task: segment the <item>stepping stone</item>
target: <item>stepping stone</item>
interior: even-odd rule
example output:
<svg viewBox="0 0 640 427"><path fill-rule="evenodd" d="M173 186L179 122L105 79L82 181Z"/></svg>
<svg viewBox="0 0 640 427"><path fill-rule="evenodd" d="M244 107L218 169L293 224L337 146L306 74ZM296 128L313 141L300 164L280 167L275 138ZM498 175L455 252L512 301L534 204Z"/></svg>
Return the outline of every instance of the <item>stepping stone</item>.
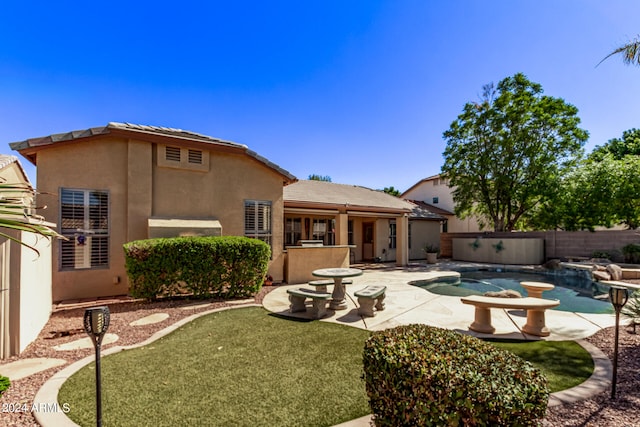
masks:
<svg viewBox="0 0 640 427"><path fill-rule="evenodd" d="M73 341L56 346L52 347L57 351L65 351L81 349L90 348L94 348L93 342L89 336L85 338ZM103 337L102 344L103 345L109 344L115 342L119 339L118 335L108 333Z"/></svg>
<svg viewBox="0 0 640 427"><path fill-rule="evenodd" d="M24 359L2 365L0 365L0 374L7 377L12 381L16 381L34 374L48 369L66 364L68 362L64 359L50 358L32 358L28 359Z"/></svg>
<svg viewBox="0 0 640 427"><path fill-rule="evenodd" d="M158 323L163 321L169 318L169 314L165 313L156 313L151 315L150 315L131 322L128 324L131 326L141 326Z"/></svg>
<svg viewBox="0 0 640 427"><path fill-rule="evenodd" d="M253 303L255 300L252 298L248 299L238 300L233 300L227 301L228 304L233 305L240 305L242 304Z"/></svg>
<svg viewBox="0 0 640 427"><path fill-rule="evenodd" d="M193 304L180 307L181 310L190 310L204 308L211 306L212 306L212 303L202 303L200 304Z"/></svg>

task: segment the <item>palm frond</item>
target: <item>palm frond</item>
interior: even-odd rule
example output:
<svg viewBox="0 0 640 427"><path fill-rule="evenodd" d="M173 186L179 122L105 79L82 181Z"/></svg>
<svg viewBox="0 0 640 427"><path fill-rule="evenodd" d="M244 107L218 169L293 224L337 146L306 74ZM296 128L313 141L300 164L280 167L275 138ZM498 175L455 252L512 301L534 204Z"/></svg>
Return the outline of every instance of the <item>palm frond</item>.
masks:
<svg viewBox="0 0 640 427"><path fill-rule="evenodd" d="M609 58L615 55L622 55L623 62L628 65L636 65L640 66L640 36L629 43L619 47L609 54L602 59L596 66L600 65L604 61Z"/></svg>

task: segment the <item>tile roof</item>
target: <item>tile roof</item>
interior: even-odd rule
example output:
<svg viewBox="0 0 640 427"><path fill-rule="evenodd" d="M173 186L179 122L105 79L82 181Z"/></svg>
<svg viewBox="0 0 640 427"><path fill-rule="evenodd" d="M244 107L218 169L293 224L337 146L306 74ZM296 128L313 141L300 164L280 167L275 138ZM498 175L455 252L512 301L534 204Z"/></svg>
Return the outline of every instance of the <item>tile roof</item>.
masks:
<svg viewBox="0 0 640 427"><path fill-rule="evenodd" d="M110 122L105 126L73 131L69 132L28 139L24 141L11 143L11 148L15 150L54 144L60 142L68 141L100 135L109 134L112 129L117 129L134 132L169 136L171 137L230 146L244 149L248 149L246 145L240 144L211 137L197 133L180 129L155 126L141 125L128 123Z"/></svg>
<svg viewBox="0 0 640 427"><path fill-rule="evenodd" d="M17 156L0 154L0 169L3 169L15 162L18 162L18 158L16 157Z"/></svg>
<svg viewBox="0 0 640 427"><path fill-rule="evenodd" d="M13 142L9 144L12 149L22 152L22 150L31 151L57 143L66 142L110 134L114 131L122 131L140 134L158 135L179 140L201 142L223 147L235 148L278 172L283 175L290 181L295 181L297 178L287 171L251 150L250 151L246 145L220 139L197 133L180 129L164 127L133 124L129 123L110 122L105 126L73 131L64 133L54 134L48 136L33 138L17 142ZM35 156L29 155L25 156L35 164Z"/></svg>
<svg viewBox="0 0 640 427"><path fill-rule="evenodd" d="M23 180L22 182L26 183L31 185L30 181L17 156L0 154L0 171L14 164L17 165L17 168L22 176Z"/></svg>
<svg viewBox="0 0 640 427"><path fill-rule="evenodd" d="M412 200L407 200L415 206L409 218L416 219L421 219L444 220L448 218L446 217L454 214L448 211L426 203L422 201Z"/></svg>
<svg viewBox="0 0 640 427"><path fill-rule="evenodd" d="M335 208L342 207L352 210L362 209L401 212L409 212L413 211L413 205L404 200L381 191L355 185L338 184L325 181L301 180L284 187L284 196L285 206L324 205L329 205Z"/></svg>

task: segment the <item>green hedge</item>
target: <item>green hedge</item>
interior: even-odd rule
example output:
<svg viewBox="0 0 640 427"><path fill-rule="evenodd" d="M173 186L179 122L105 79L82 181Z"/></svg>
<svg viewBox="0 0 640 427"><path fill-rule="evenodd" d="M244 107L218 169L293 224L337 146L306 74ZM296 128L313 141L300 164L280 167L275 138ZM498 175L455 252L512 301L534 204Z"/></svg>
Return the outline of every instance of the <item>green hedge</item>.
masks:
<svg viewBox="0 0 640 427"><path fill-rule="evenodd" d="M0 398L4 392L5 391L9 388L10 384L10 379L1 375L0 376Z"/></svg>
<svg viewBox="0 0 640 427"><path fill-rule="evenodd" d="M622 250L624 257L624 262L629 263L636 264L640 264L640 244L632 244L625 245Z"/></svg>
<svg viewBox="0 0 640 427"><path fill-rule="evenodd" d="M529 363L507 351L499 349L474 337L463 335L456 332L423 325L408 325L373 333L365 344L363 357L365 382L370 405L376 426L530 426L537 425L545 413L549 395L546 378Z"/></svg>
<svg viewBox="0 0 640 427"><path fill-rule="evenodd" d="M130 283L130 294L137 298L155 299L161 296L172 296L180 294L191 294L198 298L220 297L230 298L251 296L258 292L263 284L271 254L269 246L261 240L232 236L221 237L185 237L152 239L129 242L124 245L126 268Z"/></svg>

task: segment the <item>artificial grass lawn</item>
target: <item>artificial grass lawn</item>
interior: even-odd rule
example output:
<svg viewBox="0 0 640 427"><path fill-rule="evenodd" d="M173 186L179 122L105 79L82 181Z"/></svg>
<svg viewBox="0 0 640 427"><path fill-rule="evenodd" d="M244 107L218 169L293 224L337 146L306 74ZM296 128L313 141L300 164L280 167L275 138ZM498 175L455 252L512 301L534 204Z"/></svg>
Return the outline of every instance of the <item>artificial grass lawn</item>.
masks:
<svg viewBox="0 0 640 427"><path fill-rule="evenodd" d="M586 350L574 341L530 341L526 342L514 341L492 341L491 343L499 347L510 351L530 362L536 367L543 371L548 380L551 392L561 391L578 385L590 377L594 369L594 363L592 358Z"/></svg>
<svg viewBox="0 0 640 427"><path fill-rule="evenodd" d="M256 307L223 311L201 317L148 346L111 355L102 359L102 401L104 425L133 426L147 425L162 426L188 425L315 426L329 426L370 414L362 374L362 351L369 332L355 328L324 322L299 322L270 315L262 308ZM552 392L573 386L588 378L594 367L588 353L574 342L498 343L541 368L549 378ZM95 425L95 368L93 362L68 379L59 391L58 402L69 403L71 411L67 416L80 425Z"/></svg>
<svg viewBox="0 0 640 427"><path fill-rule="evenodd" d="M223 425L234 426L328 426L363 416L370 412L362 379L362 354L368 331L322 322L298 322L271 316L262 308L244 308L224 311L201 317L150 345L104 357L101 362L102 384L102 408L104 425L131 426ZM59 402L68 402L72 409L68 416L79 425L95 425L95 372L93 362L65 382L58 397Z"/></svg>

